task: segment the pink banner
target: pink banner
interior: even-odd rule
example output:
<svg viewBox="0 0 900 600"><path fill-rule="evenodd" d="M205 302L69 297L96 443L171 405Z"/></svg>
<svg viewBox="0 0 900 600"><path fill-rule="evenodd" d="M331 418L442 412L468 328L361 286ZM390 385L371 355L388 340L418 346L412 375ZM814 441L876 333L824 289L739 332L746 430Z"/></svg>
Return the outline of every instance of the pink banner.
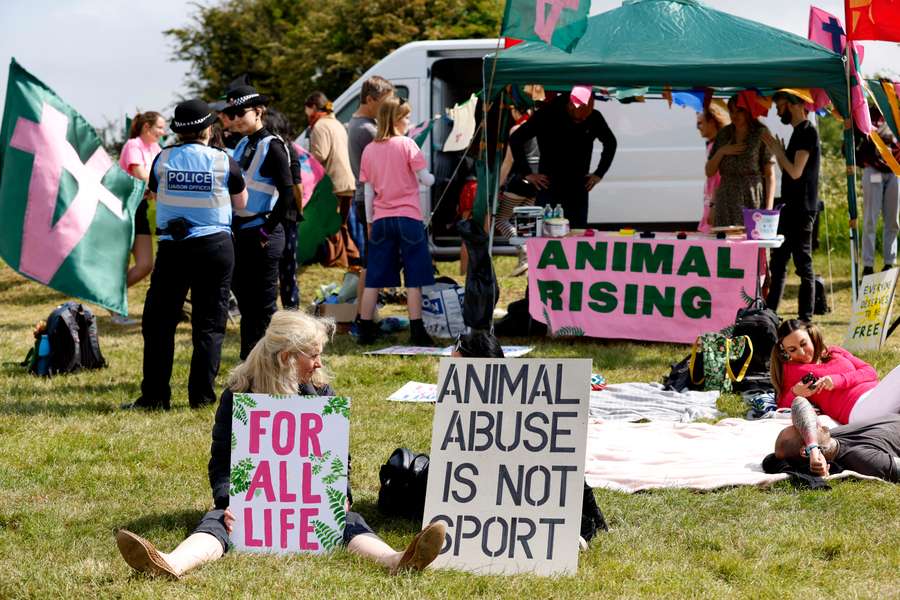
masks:
<svg viewBox="0 0 900 600"><path fill-rule="evenodd" d="M539 238L527 242L530 312L532 317L547 324L555 334L564 335L690 343L700 334L718 330L733 323L737 311L755 294L758 269L758 247L754 243L703 238L682 240L670 238L645 239L602 234L591 237Z"/></svg>

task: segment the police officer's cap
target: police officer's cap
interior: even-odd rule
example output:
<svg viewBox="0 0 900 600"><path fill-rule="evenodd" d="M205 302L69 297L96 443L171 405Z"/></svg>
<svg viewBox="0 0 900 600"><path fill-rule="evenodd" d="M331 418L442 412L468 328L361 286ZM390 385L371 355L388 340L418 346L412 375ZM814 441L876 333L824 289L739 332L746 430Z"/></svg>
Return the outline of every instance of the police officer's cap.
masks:
<svg viewBox="0 0 900 600"><path fill-rule="evenodd" d="M223 110L227 113L239 110L268 104L269 98L262 94L258 93L254 87L249 85L238 85L227 90L227 103Z"/></svg>
<svg viewBox="0 0 900 600"><path fill-rule="evenodd" d="M198 99L193 99L179 103L175 108L173 119L171 123L171 129L176 133L185 133L198 132L204 130L215 122L217 118L214 113L212 113L208 104L202 100Z"/></svg>

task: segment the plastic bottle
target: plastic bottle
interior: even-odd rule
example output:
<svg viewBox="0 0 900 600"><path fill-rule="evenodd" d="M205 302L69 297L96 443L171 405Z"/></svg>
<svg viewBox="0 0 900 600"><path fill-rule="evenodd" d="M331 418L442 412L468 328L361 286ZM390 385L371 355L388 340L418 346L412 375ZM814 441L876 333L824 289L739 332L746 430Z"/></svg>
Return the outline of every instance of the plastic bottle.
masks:
<svg viewBox="0 0 900 600"><path fill-rule="evenodd" d="M564 218L564 212L562 207L560 203L558 203L555 207L553 213L553 217L556 218Z"/></svg>
<svg viewBox="0 0 900 600"><path fill-rule="evenodd" d="M551 206L551 205L548 204L544 206L543 219L545 221L551 218L553 218L554 214L554 210Z"/></svg>
<svg viewBox="0 0 900 600"><path fill-rule="evenodd" d="M36 370L38 375L49 375L49 363L50 345L48 336L45 334L40 336L40 340L38 346L38 356Z"/></svg>

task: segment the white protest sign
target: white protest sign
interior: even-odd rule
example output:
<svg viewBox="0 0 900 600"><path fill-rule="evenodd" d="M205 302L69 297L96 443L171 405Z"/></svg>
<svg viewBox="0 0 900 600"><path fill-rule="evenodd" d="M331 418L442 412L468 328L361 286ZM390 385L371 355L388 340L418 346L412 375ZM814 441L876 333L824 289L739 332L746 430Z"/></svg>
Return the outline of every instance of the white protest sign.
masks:
<svg viewBox="0 0 900 600"><path fill-rule="evenodd" d="M424 523L443 522L447 527L445 545L433 565L481 573L573 574L577 570L591 371L590 359L446 359L441 359L433 430Z"/></svg>
<svg viewBox="0 0 900 600"><path fill-rule="evenodd" d="M230 507L236 519L231 539L238 550L252 552L290 553L299 552L321 553L334 549L341 544L345 519L348 466L349 429L349 398L338 397L283 396L235 393L233 399Z"/></svg>
<svg viewBox="0 0 900 600"><path fill-rule="evenodd" d="M856 301L844 343L844 347L852 352L880 349L884 339L891 314L894 294L900 269L894 268L889 270L864 276L860 288L859 294Z"/></svg>

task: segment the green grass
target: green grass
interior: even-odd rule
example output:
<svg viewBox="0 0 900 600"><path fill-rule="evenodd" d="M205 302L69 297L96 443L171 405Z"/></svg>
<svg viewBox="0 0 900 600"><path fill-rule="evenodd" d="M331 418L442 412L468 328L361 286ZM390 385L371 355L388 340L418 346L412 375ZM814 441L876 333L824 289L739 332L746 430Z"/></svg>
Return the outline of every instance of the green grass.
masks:
<svg viewBox="0 0 900 600"><path fill-rule="evenodd" d="M377 567L341 551L327 557L230 555L173 583L134 575L116 551L112 531L125 525L169 551L189 533L211 502L206 470L214 409L188 410L185 385L191 348L189 327L178 327L172 412L151 414L119 412L117 406L138 396L143 346L139 327L115 328L104 311L99 311L101 347L110 364L107 369L44 380L26 375L17 365L31 345L31 326L65 298L2 267L0 271L0 498L0 598L39 597L104 598L260 597L387 598L633 598L637 597L900 598L897 569L900 564L900 495L896 486L848 481L836 483L832 492L797 491L785 483L768 490L740 488L704 493L669 491L628 495L599 490L595 494L613 529L581 554L578 576L559 578L477 576L440 570L415 576L390 577ZM327 348L327 363L338 391L353 398L351 437L355 507L390 544L402 548L417 528L414 524L380 517L375 508L378 468L397 445L428 452L432 406L386 402L386 396L408 380L434 381L438 359L425 357L363 357L345 334ZM535 357L589 357L610 382L659 380L688 351L686 346L609 341L535 339ZM821 320L830 343L842 341L850 309L848 258L834 259L836 310ZM507 277L515 261L498 258L503 305L521 296L526 280ZM883 374L900 362L900 333L891 338L882 352L863 354ZM338 271L313 267L300 274L304 302L311 298L314 285L341 278ZM237 361L238 331L229 325L220 379ZM722 397L719 408L731 416L743 416L744 408L736 395ZM146 282L130 291L131 314L140 317ZM796 278L789 281L784 315L796 311ZM457 263L440 263L443 273L457 273ZM824 255L815 257L818 271L827 273Z"/></svg>

